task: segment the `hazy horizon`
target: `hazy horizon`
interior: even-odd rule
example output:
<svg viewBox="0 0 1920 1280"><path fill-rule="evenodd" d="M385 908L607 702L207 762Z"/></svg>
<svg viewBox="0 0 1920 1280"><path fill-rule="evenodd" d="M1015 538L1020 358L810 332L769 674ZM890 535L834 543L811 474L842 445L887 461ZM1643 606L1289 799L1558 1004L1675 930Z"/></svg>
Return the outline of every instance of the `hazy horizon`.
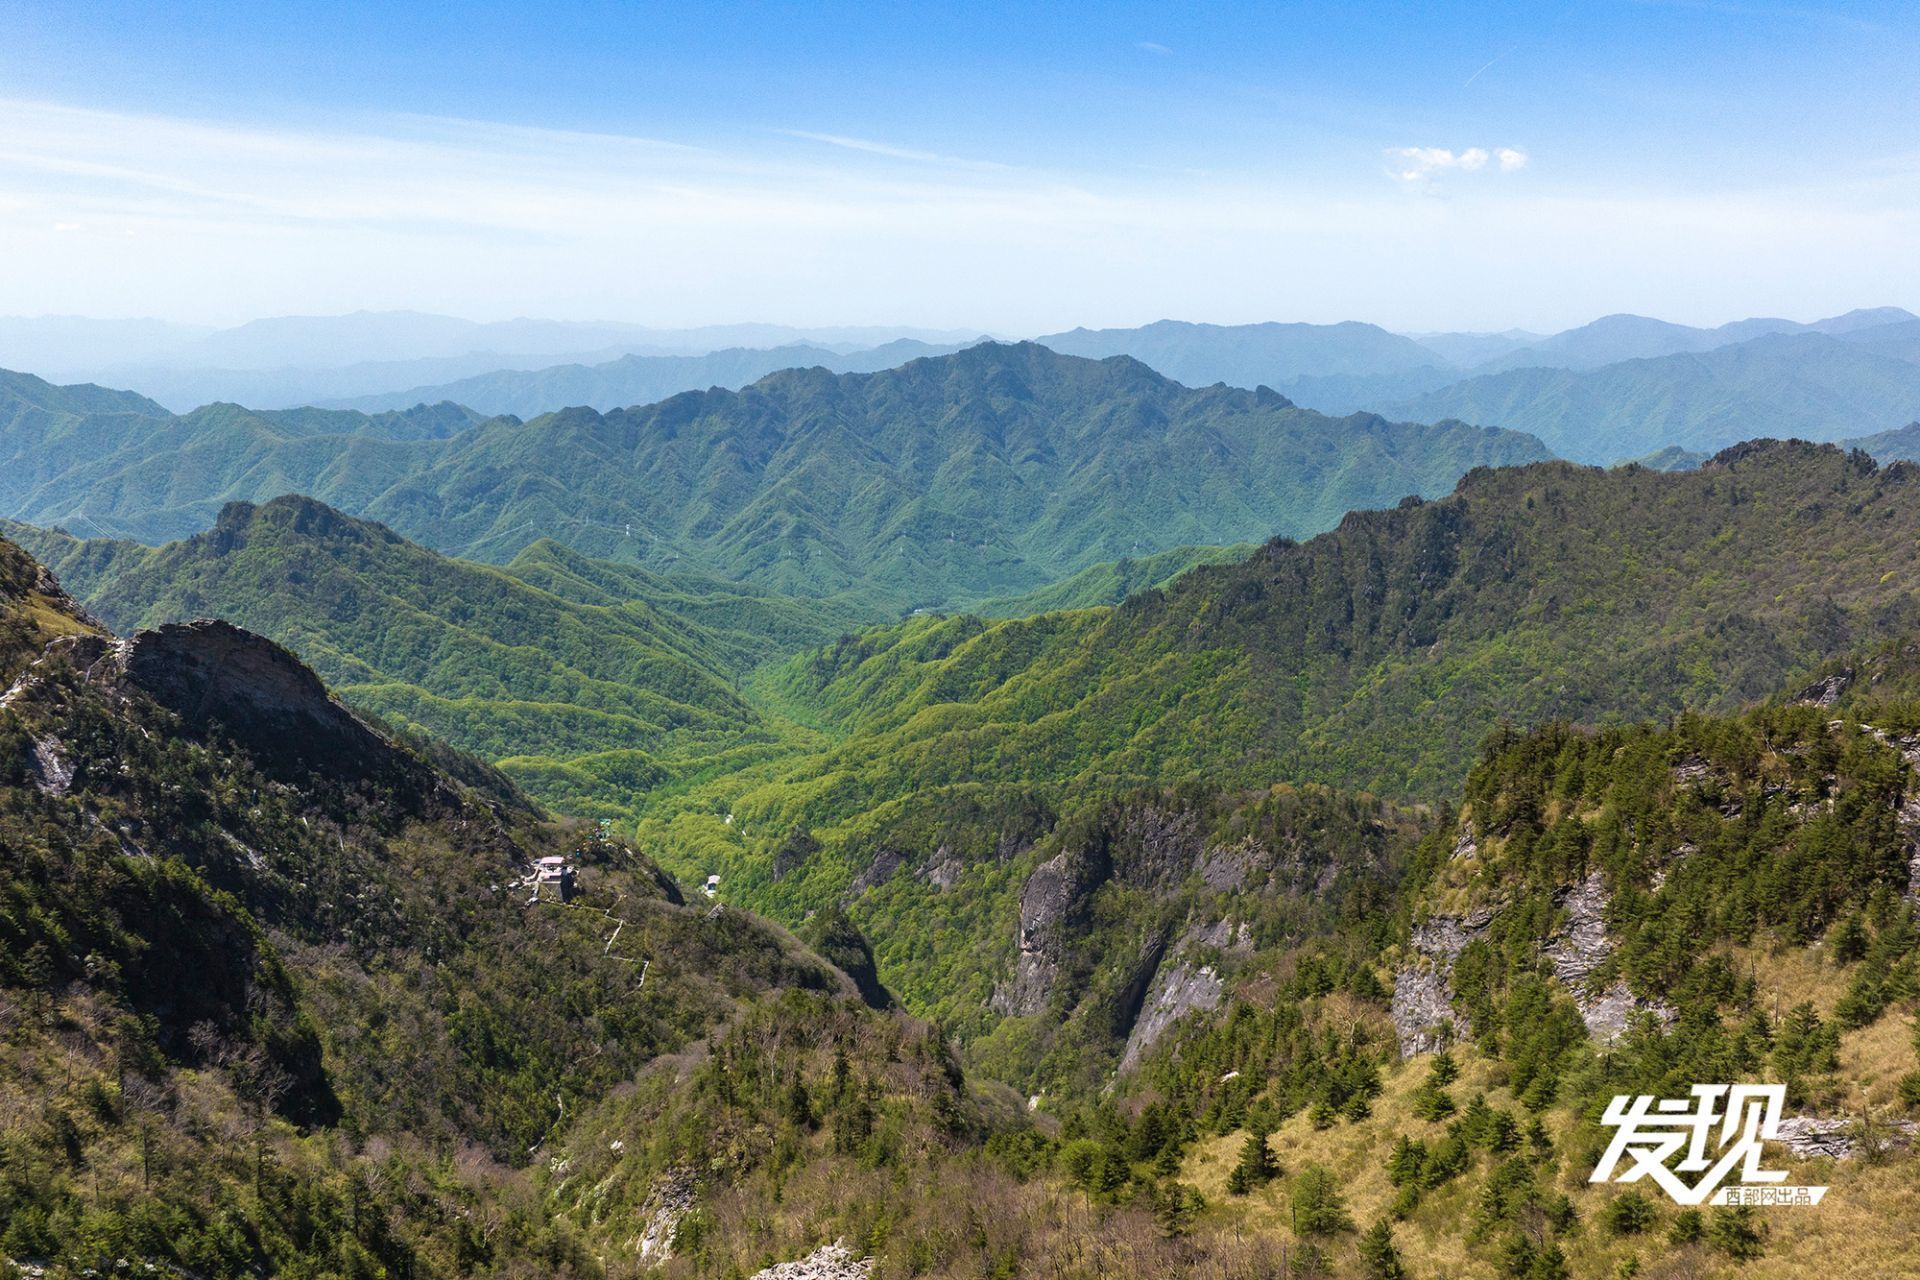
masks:
<svg viewBox="0 0 1920 1280"><path fill-rule="evenodd" d="M1421 328L1391 326L1360 314L1318 320L1276 315L1229 321L1199 315L1160 315L1113 323L1072 322L1051 328L1022 331L968 324L936 325L884 317L845 321L776 320L754 315L734 316L715 321L684 322L603 315L532 314L464 314L429 307L361 308L340 312L296 312L251 314L216 323L154 313L94 314L75 312L0 313L0 322L148 323L215 333L270 321L327 321L363 316L412 316L484 326L520 323L588 327L619 327L668 334L755 327L806 332L851 331L932 334L955 338L985 337L998 341L1022 341L1073 329L1129 329L1164 323L1233 327L1272 324L1305 324L1323 326L1351 323L1369 324L1411 338L1454 334L1491 336L1523 332L1545 337L1607 319L1629 316L1709 329L1745 320L1773 318L1806 325L1856 311L1920 308L1920 299L1869 299L1832 312L1727 314L1701 320L1683 319L1646 309L1629 309L1587 316L1549 329L1516 324L1477 326L1449 325Z"/></svg>
<svg viewBox="0 0 1920 1280"><path fill-rule="evenodd" d="M0 13L0 230L12 250L0 313L158 316L227 327L251 317L402 309L468 316L602 315L664 328L759 320L809 326L873 323L1020 334L1188 317L1219 323L1364 319L1398 332L1556 330L1625 310L1701 326L1747 316L1830 316L1920 277L1920 33L1902 4L1485 6L1365 11L1318 4L1168 12L1149 6L972 6L960 14L849 4L741 16L724 4L630 11L596 5L395 9L372 4L196 5L193 22L56 0L27 0Z"/></svg>

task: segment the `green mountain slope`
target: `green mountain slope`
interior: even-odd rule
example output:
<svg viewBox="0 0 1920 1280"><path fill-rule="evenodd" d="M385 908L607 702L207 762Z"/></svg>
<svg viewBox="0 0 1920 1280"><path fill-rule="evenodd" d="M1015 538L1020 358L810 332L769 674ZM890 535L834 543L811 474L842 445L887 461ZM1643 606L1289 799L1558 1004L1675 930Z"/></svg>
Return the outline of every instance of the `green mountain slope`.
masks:
<svg viewBox="0 0 1920 1280"><path fill-rule="evenodd" d="M1018 617L1051 611L1078 609L1116 604L1131 595L1165 586L1194 566L1242 560L1256 549L1248 543L1229 546L1178 547L1155 554L1092 566L1058 582L1023 595L982 602L973 611L984 617Z"/></svg>
<svg viewBox="0 0 1920 1280"><path fill-rule="evenodd" d="M1164 779L1173 771L1222 767L1251 781L1288 775L1432 796L1455 774L1496 719L1624 716L1759 697L1796 669L1912 611L1905 589L1920 573L1912 499L1920 473L1816 445L1760 443L1729 450L1700 472L1603 471L1556 463L1471 474L1448 499L1349 516L1338 530L1301 544L1277 541L1243 563L1202 568L1119 607L990 624L969 618L917 619L794 662L790 683L854 736L818 769L824 790L845 769L885 797L922 767L918 781Z"/></svg>
<svg viewBox="0 0 1920 1280"><path fill-rule="evenodd" d="M0 376L0 512L50 525L65 523L90 534L158 541L204 530L227 500L263 500L289 492L326 492L344 504L365 503L424 462L426 443L456 435L482 420L455 404L440 404L375 415L311 409L257 411L216 403L177 417L138 396L87 386L56 388L21 374Z"/></svg>
<svg viewBox="0 0 1920 1280"><path fill-rule="evenodd" d="M1444 417L1505 426L1537 435L1560 456L1603 464L1638 457L1669 446L1709 452L1758 435L1829 441L1858 436L1876 426L1894 426L1920 415L1920 364L1848 339L1814 332L1767 336L1702 352L1629 360L1588 370L1526 367L1472 378L1436 391L1380 406L1385 412L1428 420Z"/></svg>
<svg viewBox="0 0 1920 1280"><path fill-rule="evenodd" d="M448 559L309 499L288 497L258 506L231 504L206 534L154 549L130 543L86 542L13 525L11 531L36 551L111 625L123 631L217 613L295 649L356 706L502 763L538 795L581 811L632 801L633 795L740 750L780 741L782 730L741 700L737 676L759 663L825 641L869 617L819 601L803 604L721 584L669 581L635 568L591 562L548 541L529 548L506 570ZM592 777L568 765L591 756Z"/></svg>
<svg viewBox="0 0 1920 1280"><path fill-rule="evenodd" d="M827 595L856 590L890 610L1020 594L1120 556L1327 528L1347 510L1445 490L1469 467L1543 457L1531 438L1461 426L1394 424L1376 417L1325 418L1263 393L1186 389L1129 360L1089 362L1034 347L986 345L870 375L788 370L738 392L695 393L616 414L572 410L524 424L501 419L443 441L392 440L373 435L296 435L274 416L217 406L134 433L92 431L92 449L14 432L4 443L18 462L0 491L0 511L22 520L155 540L206 528L222 503L302 492L448 552L503 562L544 536L601 558L700 572L791 594Z"/></svg>
<svg viewBox="0 0 1920 1280"><path fill-rule="evenodd" d="M1563 724L1494 738L1466 782L1461 805L1422 840L1387 911L1349 918L1333 937L1265 956L1253 945L1211 954L1221 978L1214 1008L1177 1021L1136 1075L1121 1078L1116 1112L1136 1122L1107 1131L1122 1149L1177 1147L1158 1159L1246 1232L1318 1252L1335 1275L1344 1258L1378 1265L1389 1250L1411 1275L1875 1276L1903 1271L1912 1241L1901 1223L1913 1204L1915 1156L1900 1131L1920 1108L1920 936L1911 902L1916 760L1913 643L1854 665L1835 706L1778 701L1740 714L1580 732ZM1763 1163L1795 1184L1831 1185L1821 1209L1684 1211L1655 1189L1589 1181L1611 1134L1596 1121L1616 1094L1676 1097L1704 1081L1779 1082L1798 1140L1767 1144ZM1217 856L1205 853L1187 868L1190 894Z"/></svg>
<svg viewBox="0 0 1920 1280"><path fill-rule="evenodd" d="M1250 392L1187 390L1130 361L1086 362L1034 347L990 345L872 375L785 371L738 393L714 392L611 415L569 412L521 428L489 428L370 508L402 531L423 528L487 555L531 521L594 555L617 555L626 521L658 542L639 551L651 557L681 553L696 566L798 595L865 587L901 605L919 606L1025 590L1132 551L1244 538L1248 531L1323 527L1344 510L1423 490L1471 460L1510 461L1533 455L1531 441L1451 426L1396 426L1377 419L1331 420ZM503 494L497 476L537 474Z"/></svg>
<svg viewBox="0 0 1920 1280"><path fill-rule="evenodd" d="M787 917L845 899L876 943L883 981L913 1002L943 1000L942 955L978 928L1012 931L1026 865L1014 857L1104 799L1136 788L1182 784L1261 789L1281 780L1432 800L1447 798L1483 739L1500 725L1560 718L1595 723L1743 705L1829 657L1920 623L1920 470L1806 444L1759 443L1729 451L1698 472L1606 471L1556 463L1471 474L1450 498L1350 516L1338 530L1301 544L1277 541L1242 563L1202 567L1120 606L1005 621L927 617L859 635L785 666L781 694L833 741L718 777L642 811L642 844L685 874L721 871L748 901ZM980 1018L978 998L962 1007L920 1003L954 1017Z"/></svg>
<svg viewBox="0 0 1920 1280"><path fill-rule="evenodd" d="M352 716L286 650L221 622L162 628L114 643L16 547L0 547L0 1009L0 1097L13 1121L0 1148L0 1261L57 1278L110 1271L209 1275L603 1275L605 1254L634 1246L570 1221L547 1197L553 1167L534 1159L588 1105L685 1062L672 1056L744 1019L777 1035L846 1035L845 1062L861 1079L871 1120L930 1127L928 1098L940 1097L950 1128L970 1134L976 1112L916 1024L867 1012L849 979L777 929L742 912L683 906L673 882L620 846L549 827L500 777L441 748L397 740ZM578 870L575 899L531 902L525 878L534 857L569 850ZM715 1123L748 1130L756 1112L740 1096L703 1107ZM911 1096L867 1052L867 1040L894 1040L887 1062L914 1076ZM684 1184L689 1200L727 1183L728 1167L711 1163Z"/></svg>

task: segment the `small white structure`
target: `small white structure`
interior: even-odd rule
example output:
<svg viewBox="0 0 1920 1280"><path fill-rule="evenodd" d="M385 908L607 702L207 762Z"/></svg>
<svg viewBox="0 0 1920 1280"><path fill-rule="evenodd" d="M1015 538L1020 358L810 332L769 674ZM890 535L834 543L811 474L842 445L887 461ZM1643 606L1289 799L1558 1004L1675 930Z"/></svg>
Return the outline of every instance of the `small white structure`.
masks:
<svg viewBox="0 0 1920 1280"><path fill-rule="evenodd" d="M534 891L537 899L550 886L562 902L570 901L576 888L574 869L564 856L547 856L536 861L534 872Z"/></svg>
<svg viewBox="0 0 1920 1280"><path fill-rule="evenodd" d="M719 891L720 879L719 874L710 874L705 881L704 894L710 898L716 897Z"/></svg>

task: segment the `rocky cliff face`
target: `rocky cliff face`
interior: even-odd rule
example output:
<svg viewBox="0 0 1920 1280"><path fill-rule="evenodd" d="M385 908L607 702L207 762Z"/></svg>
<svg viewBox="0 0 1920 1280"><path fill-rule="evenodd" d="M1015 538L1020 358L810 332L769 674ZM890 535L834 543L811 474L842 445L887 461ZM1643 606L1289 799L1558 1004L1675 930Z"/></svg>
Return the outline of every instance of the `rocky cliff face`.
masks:
<svg viewBox="0 0 1920 1280"><path fill-rule="evenodd" d="M1192 965L1185 961L1176 961L1159 969L1137 1019L1128 1036L1119 1067L1122 1075L1134 1069L1142 1057L1174 1023L1189 1013L1214 1009L1220 1004L1224 990L1222 978L1211 964Z"/></svg>
<svg viewBox="0 0 1920 1280"><path fill-rule="evenodd" d="M1604 964L1613 951L1603 916L1611 900L1601 875L1597 870L1566 892L1561 904L1566 916L1565 928L1547 950L1547 956L1561 982L1569 989L1590 1033L1608 1043L1621 1036L1633 1014L1648 1010L1664 1023L1673 1019L1674 1011L1666 1005L1636 997L1623 980L1602 984L1591 981L1591 975Z"/></svg>
<svg viewBox="0 0 1920 1280"><path fill-rule="evenodd" d="M1012 1016L1030 1015L1044 1008L1058 976L1067 933L1082 912L1087 896L1103 877L1106 869L1098 860L1078 850L1068 850L1035 868L1022 892L1018 930L1018 953L1013 976L995 990L989 1005L995 1012Z"/></svg>
<svg viewBox="0 0 1920 1280"><path fill-rule="evenodd" d="M332 696L318 677L290 652L271 641L222 621L203 620L140 632L117 646L117 657L126 679L176 714L197 735L214 729L246 750L267 773L283 777L317 774L341 781L415 782L426 788L433 785L423 770Z"/></svg>

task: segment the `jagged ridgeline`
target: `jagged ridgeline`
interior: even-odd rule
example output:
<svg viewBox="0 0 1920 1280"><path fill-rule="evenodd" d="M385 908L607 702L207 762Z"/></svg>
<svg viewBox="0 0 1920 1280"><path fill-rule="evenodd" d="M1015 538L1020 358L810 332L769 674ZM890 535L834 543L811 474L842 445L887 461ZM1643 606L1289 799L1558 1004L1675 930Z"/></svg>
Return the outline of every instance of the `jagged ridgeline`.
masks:
<svg viewBox="0 0 1920 1280"><path fill-rule="evenodd" d="M0 427L0 512L39 525L148 541L184 537L207 527L227 500L262 501L294 491L385 523L407 537L450 554L504 563L543 535L598 557L712 574L802 596L857 595L896 613L917 606L955 606L1037 590L1102 562L1179 547L1308 534L1330 527L1348 510L1444 492L1473 465L1506 465L1548 456L1537 440L1517 433L1451 424L1390 423L1374 414L1341 418L1300 410L1273 392L1184 387L1125 357L1093 362L1030 345L985 345L889 370L839 376L821 369L782 370L740 391L691 392L645 407L602 413L572 408L524 423L505 417L476 424L441 424L450 409L424 408L373 418L345 411L252 414L232 406L210 406L191 415L154 417L150 402L100 406L98 391L12 376L13 427ZM439 425L467 425L444 439L415 419Z"/></svg>

